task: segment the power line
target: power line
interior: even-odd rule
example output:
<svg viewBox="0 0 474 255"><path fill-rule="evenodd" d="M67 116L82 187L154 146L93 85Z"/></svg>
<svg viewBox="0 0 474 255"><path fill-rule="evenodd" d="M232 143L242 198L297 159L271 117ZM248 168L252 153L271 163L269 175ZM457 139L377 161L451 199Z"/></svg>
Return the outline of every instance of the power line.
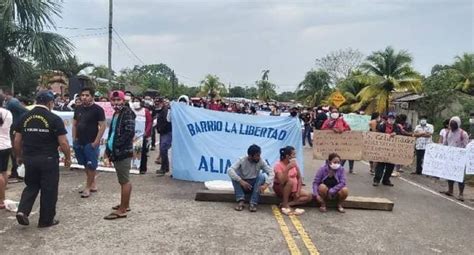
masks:
<svg viewBox="0 0 474 255"><path fill-rule="evenodd" d="M70 27L56 26L55 28L63 29L68 30L104 30L108 28L106 27L92 27L86 28L74 27Z"/></svg>
<svg viewBox="0 0 474 255"><path fill-rule="evenodd" d="M85 37L89 37L98 36L105 35L108 33L104 32L103 33L99 33L87 34L82 34L70 36L65 36L69 38Z"/></svg>
<svg viewBox="0 0 474 255"><path fill-rule="evenodd" d="M141 64L145 65L144 61L140 60L142 59L138 57L135 53L127 44L119 34L114 27L113 30L117 36L123 44Z"/></svg>

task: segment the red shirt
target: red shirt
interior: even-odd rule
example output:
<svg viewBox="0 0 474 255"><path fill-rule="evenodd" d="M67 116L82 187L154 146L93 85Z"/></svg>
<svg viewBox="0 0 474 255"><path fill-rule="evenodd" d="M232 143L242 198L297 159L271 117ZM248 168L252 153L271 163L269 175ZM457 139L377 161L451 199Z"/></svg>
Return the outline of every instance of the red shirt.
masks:
<svg viewBox="0 0 474 255"><path fill-rule="evenodd" d="M341 116L335 120L331 118L327 119L323 124L321 128L321 130L326 130L336 128L342 131L350 131L351 129L350 127Z"/></svg>

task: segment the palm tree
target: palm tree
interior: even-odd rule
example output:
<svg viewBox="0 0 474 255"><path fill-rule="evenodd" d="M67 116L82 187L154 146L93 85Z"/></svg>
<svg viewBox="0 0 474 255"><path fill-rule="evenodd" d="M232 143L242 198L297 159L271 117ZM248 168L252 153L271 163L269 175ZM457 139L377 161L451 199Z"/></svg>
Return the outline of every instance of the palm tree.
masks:
<svg viewBox="0 0 474 255"><path fill-rule="evenodd" d="M363 82L357 78L363 75L361 71L357 70L352 73L349 77L341 81L337 86L337 88L342 94L346 100L341 106L341 111L351 111L361 100L359 94L363 89L369 85L369 84Z"/></svg>
<svg viewBox="0 0 474 255"><path fill-rule="evenodd" d="M276 90L275 92L276 87L275 85L266 80L261 80L256 82L257 87L257 91L259 99L264 101L267 102L276 96Z"/></svg>
<svg viewBox="0 0 474 255"><path fill-rule="evenodd" d="M0 80L4 81L13 86L14 77L20 75L24 75L32 72L31 67L26 61L26 59L36 62L40 68L46 69L59 63L71 54L73 47L70 41L63 37L55 33L49 32L45 32L44 29L54 27L53 17L60 17L60 11L61 7L59 3L48 0L25 1L21 0L2 0L0 4Z"/></svg>
<svg viewBox="0 0 474 255"><path fill-rule="evenodd" d="M50 69L57 70L58 70L64 73L68 78L72 78L77 76L80 72L86 68L95 66L91 63L90 62L80 63L79 62L76 56L68 56L65 60L61 61L57 66L54 66Z"/></svg>
<svg viewBox="0 0 474 255"><path fill-rule="evenodd" d="M461 56L455 56L455 62L449 69L455 71L457 78L460 82L456 85L456 89L468 93L472 93L474 89L474 54L465 53Z"/></svg>
<svg viewBox="0 0 474 255"><path fill-rule="evenodd" d="M299 99L304 101L307 105L311 106L315 106L319 104L331 93L331 89L329 85L330 83L330 77L328 73L322 70L312 70L307 72L304 79L298 86L297 94Z"/></svg>
<svg viewBox="0 0 474 255"><path fill-rule="evenodd" d="M388 47L383 51L377 51L367 57L366 62L361 65L362 70L366 70L366 74L357 78L362 83L370 84L367 87L363 88L358 95L361 99L360 103L356 105L354 110L358 110L365 107L365 111L369 113L374 112L388 112L391 95L393 91L408 92L417 92L421 91L421 80L419 74L413 70L411 66L412 58L408 52L403 50L396 53L392 47Z"/></svg>
<svg viewBox="0 0 474 255"><path fill-rule="evenodd" d="M262 76L262 80L263 80L266 81L264 80L268 81L268 78L270 70L262 70L263 75Z"/></svg>
<svg viewBox="0 0 474 255"><path fill-rule="evenodd" d="M202 82L201 80L201 91L198 96L208 96L212 98L213 99L221 94L221 93L225 93L226 89L224 84L219 81L219 77L218 77L214 75L208 74Z"/></svg>

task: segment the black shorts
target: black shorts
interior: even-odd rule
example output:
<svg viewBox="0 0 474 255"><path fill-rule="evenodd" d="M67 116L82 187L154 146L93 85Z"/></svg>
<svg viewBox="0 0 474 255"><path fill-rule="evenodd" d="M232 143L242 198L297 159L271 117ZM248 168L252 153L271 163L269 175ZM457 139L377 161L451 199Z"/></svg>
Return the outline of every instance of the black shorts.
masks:
<svg viewBox="0 0 474 255"><path fill-rule="evenodd" d="M4 150L0 150L0 173L6 172L7 170L10 157L11 153L11 149L8 149Z"/></svg>

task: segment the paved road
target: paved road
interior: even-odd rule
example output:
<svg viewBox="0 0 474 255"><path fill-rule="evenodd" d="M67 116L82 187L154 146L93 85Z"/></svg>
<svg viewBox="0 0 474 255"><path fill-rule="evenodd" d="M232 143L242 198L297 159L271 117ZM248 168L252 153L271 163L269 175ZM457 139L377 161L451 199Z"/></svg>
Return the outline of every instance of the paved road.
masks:
<svg viewBox="0 0 474 255"><path fill-rule="evenodd" d="M345 215L333 211L323 214L313 208L308 208L306 214L295 219L282 218L289 231L285 239L271 206L260 206L258 213L235 212L231 203L194 202L195 191L202 188L203 184L173 180L168 177L157 177L151 173L144 176L132 176L133 189L132 208L129 218L110 222L102 219L119 200L119 188L114 173L101 173L99 179L100 191L88 199L80 199L78 192L83 182L83 173L79 171L62 171L57 217L61 220L61 225L48 229L38 229L33 226L25 227L17 225L12 212L0 211L0 249L2 254L43 254L58 253L81 254L87 253L104 254L150 253L249 254L290 254L286 238L294 240L296 247L292 247L291 251L299 251L303 254L309 254L307 246L323 254L474 254L474 242L471 234L474 227L474 207L470 201L465 207L400 179L393 179L395 187L372 187L368 167L361 162L356 162L356 174L348 176L350 190L353 195L385 197L395 201L394 212L348 210ZM323 162L311 159L311 150L305 149L306 182L309 188L316 168ZM18 200L23 184L13 184L6 193L8 198ZM36 206L35 214L31 216L31 222L36 223L38 215ZM425 187L430 180L420 178ZM305 240L303 231L309 236Z"/></svg>

